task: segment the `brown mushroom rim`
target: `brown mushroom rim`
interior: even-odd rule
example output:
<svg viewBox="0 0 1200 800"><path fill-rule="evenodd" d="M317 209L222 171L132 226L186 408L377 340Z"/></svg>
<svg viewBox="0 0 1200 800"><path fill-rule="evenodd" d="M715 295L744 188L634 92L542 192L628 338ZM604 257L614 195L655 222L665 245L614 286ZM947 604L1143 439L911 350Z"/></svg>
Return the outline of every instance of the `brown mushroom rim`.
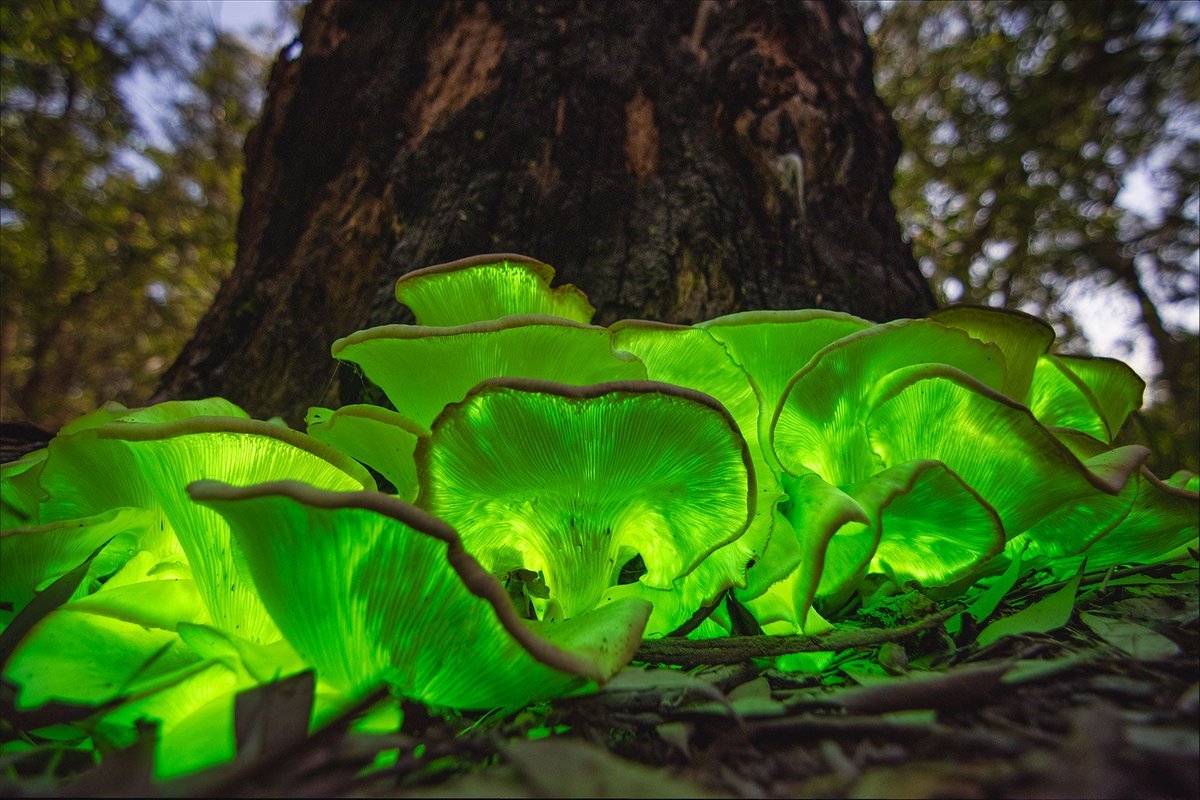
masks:
<svg viewBox="0 0 1200 800"><path fill-rule="evenodd" d="M602 683L605 678L591 661L581 656L562 649L539 637L517 614L504 588L467 552L456 530L441 520L414 506L391 496L372 491L336 492L319 489L298 481L275 481L237 488L217 481L197 481L188 485L187 490L193 500L238 500L277 496L289 498L303 505L326 510L357 509L376 513L392 518L412 530L439 540L447 545L447 561L469 591L491 605L502 627L537 661L554 669Z"/></svg>
<svg viewBox="0 0 1200 800"><path fill-rule="evenodd" d="M312 423L309 427L326 426L332 425L337 417L355 417L395 426L417 437L430 436L430 431L396 411L371 404L354 404L334 409L326 419Z"/></svg>
<svg viewBox="0 0 1200 800"><path fill-rule="evenodd" d="M434 337L446 337L476 333L483 334L518 328L538 326L553 326L598 331L608 331L603 327L581 323L557 316L541 314L517 314L455 326L431 326L391 324L367 328L338 339L333 343L331 350L335 358L345 347L377 339L422 339Z"/></svg>
<svg viewBox="0 0 1200 800"><path fill-rule="evenodd" d="M162 440L191 434L228 433L263 436L278 440L326 461L369 489L376 489L376 483L367 470L358 463L334 448L303 433L268 422L230 417L194 417L184 420L160 423L110 422L94 430L97 438L136 441ZM87 430L76 435L88 435Z"/></svg>
<svg viewBox="0 0 1200 800"><path fill-rule="evenodd" d="M525 267L549 285L556 273L554 268L548 264L524 255L511 253L494 253L468 257L407 272L397 280L396 289L398 294L402 285L430 276L445 274L480 266L494 266L508 263Z"/></svg>
<svg viewBox="0 0 1200 800"><path fill-rule="evenodd" d="M878 323L844 312L821 309L759 309L727 314L698 323L694 326L706 330L727 327L734 327L746 325L771 324L792 324L813 321L835 320L861 323L865 326L873 326Z"/></svg>

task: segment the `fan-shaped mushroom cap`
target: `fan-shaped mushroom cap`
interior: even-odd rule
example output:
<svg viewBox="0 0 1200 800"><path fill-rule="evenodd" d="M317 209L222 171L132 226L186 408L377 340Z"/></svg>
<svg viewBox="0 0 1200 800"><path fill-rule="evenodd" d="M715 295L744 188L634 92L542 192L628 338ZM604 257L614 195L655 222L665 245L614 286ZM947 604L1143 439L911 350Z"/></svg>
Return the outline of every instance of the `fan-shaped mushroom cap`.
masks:
<svg viewBox="0 0 1200 800"><path fill-rule="evenodd" d="M697 325L726 347L731 357L746 373L760 395L762 406L761 418L766 428L788 384L795 375L815 354L834 342L856 332L872 327L873 323L845 313L814 309L789 311L775 310L742 312L712 319Z"/></svg>
<svg viewBox="0 0 1200 800"><path fill-rule="evenodd" d="M204 481L188 488L193 498L220 513L229 522L264 601L289 642L332 685L353 697L386 680L404 695L431 704L467 708L518 707L533 700L557 696L588 681L603 682L627 663L639 643L650 605L637 599L619 601L569 621L531 625L518 618L502 586L467 552L455 531L439 520L397 499L373 492L325 492L291 481L239 488Z"/></svg>
<svg viewBox="0 0 1200 800"><path fill-rule="evenodd" d="M141 509L115 508L87 518L61 521L0 531L0 562L3 566L3 580L0 584L0 602L8 604L6 608L0 608L0 629L6 627L11 618L33 599L37 589L83 563L91 553L107 543L109 544L93 563L92 574L104 575L121 566L143 531L153 520L153 515ZM125 541L112 541L119 536ZM129 531L134 535L124 536Z"/></svg>
<svg viewBox="0 0 1200 800"><path fill-rule="evenodd" d="M269 641L278 634L251 585L237 574L227 526L218 515L191 502L183 488L196 479L217 478L240 483L283 478L304 480L318 486L339 489L375 488L369 474L354 461L310 437L273 424L232 417L195 417L162 423L114 422L53 440L39 480L49 496L39 509L42 523L83 518L121 507L152 510L157 518L140 547L163 554L182 549L192 569L202 597L216 625L256 641Z"/></svg>
<svg viewBox="0 0 1200 800"><path fill-rule="evenodd" d="M1009 543L1011 547L1025 547L1027 558L1037 558L1060 574L1071 569L1078 560L1066 557L1086 554L1089 568L1101 569L1121 564L1151 563L1170 559L1173 554L1192 543L1200 533L1200 495L1182 479L1177 486L1159 480L1145 466L1133 473L1118 495L1095 495L1085 504L1067 505ZM1050 430L1073 454L1089 467L1106 459L1111 463L1114 454L1132 449L1128 447L1111 450L1103 441L1076 430L1055 428ZM1138 462L1119 463L1119 469L1136 469ZM1096 519L1106 523L1101 527L1096 524Z"/></svg>
<svg viewBox="0 0 1200 800"><path fill-rule="evenodd" d="M709 396L663 383L632 381L577 387L546 382L507 379L482 382L462 402L448 407L432 426L432 436L418 445L417 462L423 485L419 504L457 528L468 550L496 575L521 567L543 573L552 598L569 617L596 606L627 560L640 553L648 570L642 580L652 588L667 589L714 550L740 536L754 514L755 486L748 448L727 411Z"/></svg>
<svg viewBox="0 0 1200 800"><path fill-rule="evenodd" d="M886 466L921 459L933 459L944 463L995 509L1009 538L1025 532L1049 515L1065 507L1078 508L1093 517L1084 530L1101 532L1110 524L1103 506L1090 502L1104 493L1116 494L1149 451L1135 445L1098 456L1088 468L1039 423L1025 407L992 390L962 372L943 365L927 365L895 371L880 382L864 425L874 452ZM1062 547L1077 547L1078 538ZM1043 535L1042 546L1052 546Z"/></svg>
<svg viewBox="0 0 1200 800"><path fill-rule="evenodd" d="M555 272L550 265L517 254L488 254L421 269L406 274L398 280L395 291L397 300L411 308L420 326L455 326L513 315L538 314L552 315L585 324L590 323L595 311L582 291L570 284L550 289Z"/></svg>
<svg viewBox="0 0 1200 800"><path fill-rule="evenodd" d="M37 481L47 454L46 447L25 454L18 459L0 465L0 531L35 524L38 516L37 508L44 495Z"/></svg>
<svg viewBox="0 0 1200 800"><path fill-rule="evenodd" d="M359 365L370 380L382 389L399 414L427 428L447 404L461 400L472 387L484 380L497 377L533 378L582 385L607 381L645 379L645 367L630 355L613 353L608 330L543 315L525 315L449 328L391 325L363 330L335 342L331 351L336 358Z"/></svg>
<svg viewBox="0 0 1200 800"><path fill-rule="evenodd" d="M1068 428L1086 433L1111 444L1130 413L1141 406L1145 383L1127 364L1113 359L1081 356L1045 355L1038 360L1028 403L1030 410L1043 425Z"/></svg>
<svg viewBox="0 0 1200 800"><path fill-rule="evenodd" d="M1048 351L1055 339L1055 332L1049 324L1038 318L1020 311L982 306L958 305L932 312L928 318L943 325L963 330L975 339L997 346L1002 352L1005 362L1005 376L1002 384L998 389L1013 400L1024 403L1028 396L1035 369L1040 357Z"/></svg>
<svg viewBox="0 0 1200 800"><path fill-rule="evenodd" d="M845 486L868 478L883 468L867 440L863 424L876 384L894 370L921 364L944 364L957 367L991 388L1000 388L1005 378L1005 361L998 347L976 340L962 331L927 320L902 320L869 328L836 341L815 355L790 381L771 426L772 444L783 467L796 475L811 470L834 485Z"/></svg>
<svg viewBox="0 0 1200 800"><path fill-rule="evenodd" d="M310 408L306 418L308 434L374 469L391 483L400 497L408 501L415 500L418 490L414 452L419 436L428 435L428 430L397 413L374 405L358 404L341 407L335 411L317 407Z"/></svg>

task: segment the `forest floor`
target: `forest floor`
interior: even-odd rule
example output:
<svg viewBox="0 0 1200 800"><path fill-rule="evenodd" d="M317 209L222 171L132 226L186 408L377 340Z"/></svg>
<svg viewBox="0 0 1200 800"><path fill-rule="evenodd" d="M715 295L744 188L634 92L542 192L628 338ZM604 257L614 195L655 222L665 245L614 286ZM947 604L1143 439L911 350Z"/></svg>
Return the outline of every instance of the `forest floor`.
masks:
<svg viewBox="0 0 1200 800"><path fill-rule="evenodd" d="M57 794L190 795L521 797L1023 797L1159 798L1200 796L1200 614L1196 562L1192 561L1076 577L1066 584L1037 586L1027 579L967 598L969 611L997 619L992 630L915 592L883 599L846 620L865 639L906 624L917 631L907 638L811 657L827 663L814 672L784 671L773 658L688 668L634 664L599 692L538 705L513 714L439 715L405 703L403 733L365 733L347 718L308 738L303 690L262 695L261 723L239 732L243 755L231 766L165 784L149 781L149 746L118 752L69 783L40 784Z"/></svg>

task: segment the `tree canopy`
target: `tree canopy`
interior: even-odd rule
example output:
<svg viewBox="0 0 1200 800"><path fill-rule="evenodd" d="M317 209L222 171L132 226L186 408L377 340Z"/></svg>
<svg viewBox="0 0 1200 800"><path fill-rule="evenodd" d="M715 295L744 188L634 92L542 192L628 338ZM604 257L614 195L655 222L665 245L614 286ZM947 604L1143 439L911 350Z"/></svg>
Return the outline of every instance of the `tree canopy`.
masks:
<svg viewBox="0 0 1200 800"><path fill-rule="evenodd" d="M137 4L122 17L97 0L73 0L59 3L13 2L0 9L0 67L4 90L0 113L4 175L0 187L0 271L5 287L0 297L3 416L55 426L110 399L132 401L147 395L161 371L177 353L233 262L235 221L240 201L241 141L256 116L266 61L258 51L232 35L198 26L187 5ZM147 133L151 122L132 105L126 83L139 74L172 90L159 136Z"/></svg>

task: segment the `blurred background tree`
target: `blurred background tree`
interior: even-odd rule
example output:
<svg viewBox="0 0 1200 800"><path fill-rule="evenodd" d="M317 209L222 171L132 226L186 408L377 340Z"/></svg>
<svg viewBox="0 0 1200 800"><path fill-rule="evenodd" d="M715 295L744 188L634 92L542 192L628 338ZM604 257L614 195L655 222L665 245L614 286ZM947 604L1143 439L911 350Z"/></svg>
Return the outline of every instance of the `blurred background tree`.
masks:
<svg viewBox="0 0 1200 800"><path fill-rule="evenodd" d="M942 302L977 302L1023 309L1049 318L1073 351L1098 346L1131 358L1151 383L1150 406L1131 436L1151 438L1159 471L1200 467L1197 214L1200 209L1200 4L1157 2L858 2L875 49L878 89L893 110L905 146L894 198L922 269ZM9 0L0 7L0 280L0 419L27 419L50 428L109 399L138 403L150 394L161 370L174 359L233 262L243 137L255 117L273 46L223 31L206 18L212 4L132 0ZM159 136L123 90L138 73L172 90L158 117ZM295 24L302 2L277 3L281 25Z"/></svg>
<svg viewBox="0 0 1200 800"><path fill-rule="evenodd" d="M0 406L4 419L26 419L51 428L110 399L131 403L142 402L185 341L234 261L235 223L240 201L243 137L256 117L268 60L245 42L206 24L189 4L137 2L119 14L97 0L20 0L0 5L0 156L3 169L0 185L0 358ZM158 119L145 119L132 105L124 88L141 70L170 90L169 106Z"/></svg>
<svg viewBox="0 0 1200 800"><path fill-rule="evenodd" d="M1059 1L1051 2L859 3L877 58L877 84L898 125L906 149L898 168L895 202L919 262L941 303L968 302L1023 309L1051 320L1070 349L1081 352L1103 340L1120 355L1131 356L1151 383L1142 422L1157 451L1160 471L1176 465L1198 470L1200 398L1198 368L1198 211L1200 207L1200 3Z"/></svg>

